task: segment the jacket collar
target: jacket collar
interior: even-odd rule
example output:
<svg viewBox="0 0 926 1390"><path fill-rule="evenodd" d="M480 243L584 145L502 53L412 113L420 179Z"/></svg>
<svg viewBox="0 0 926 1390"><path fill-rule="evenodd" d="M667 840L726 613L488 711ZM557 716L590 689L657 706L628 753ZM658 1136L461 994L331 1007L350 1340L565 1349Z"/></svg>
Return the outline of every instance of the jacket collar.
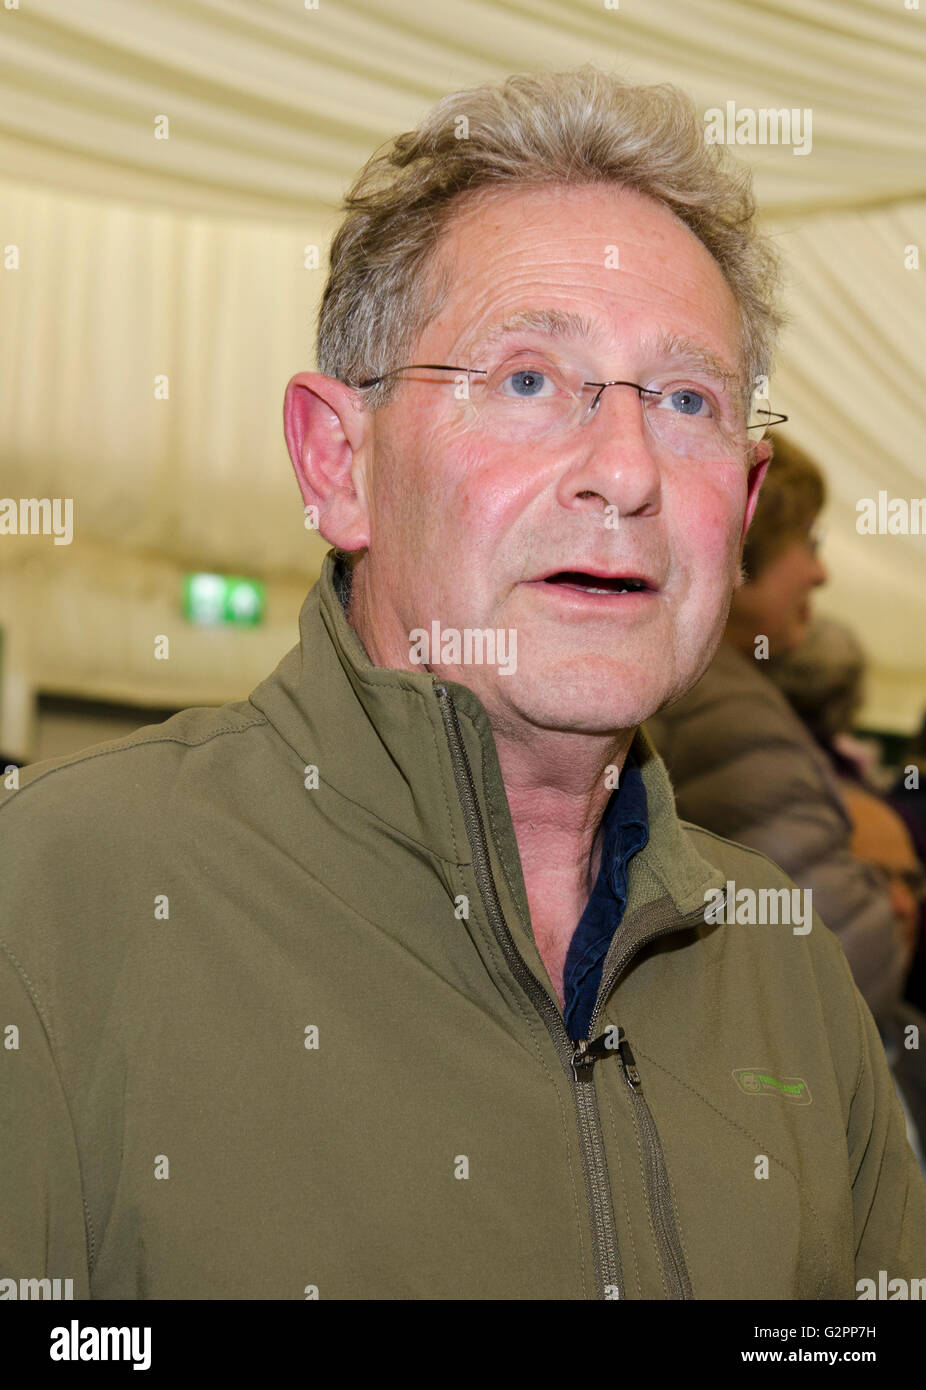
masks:
<svg viewBox="0 0 926 1390"><path fill-rule="evenodd" d="M300 641L249 697L306 766L318 767L319 781L405 839L448 861L469 862L470 854L433 675L374 666L345 613L350 587L349 559L334 548L325 555L319 579L306 598L299 617ZM703 907L705 891L723 886L723 874L698 855L678 818L668 775L643 728L637 730L633 747L646 791L650 831L648 844L631 860L627 912L669 895L678 914L687 915ZM497 758L494 737L484 707L469 687L445 680L458 711L484 820L499 840L502 860L517 860L517 848Z"/></svg>

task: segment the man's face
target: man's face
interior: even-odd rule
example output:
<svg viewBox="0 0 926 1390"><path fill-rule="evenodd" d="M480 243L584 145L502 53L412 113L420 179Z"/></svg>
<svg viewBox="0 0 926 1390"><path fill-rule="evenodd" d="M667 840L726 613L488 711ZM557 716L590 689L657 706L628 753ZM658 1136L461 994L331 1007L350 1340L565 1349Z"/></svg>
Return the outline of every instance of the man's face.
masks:
<svg viewBox="0 0 926 1390"><path fill-rule="evenodd" d="M391 401L376 413L363 467L370 530L361 583L368 650L378 663L420 670L409 658L412 629L490 629L517 632L517 669L504 675L497 665L446 666L432 650L430 668L473 689L495 720L601 734L634 726L689 688L708 665L722 632L738 567L747 511L764 470L753 457L721 451L707 460L673 455L644 425L639 394L626 386L610 387L589 423L529 445L494 435L455 392L453 373L401 380ZM438 253L453 289L419 339L409 361L493 368L530 350L579 367L586 381L626 380L646 386L679 376L729 399L736 386L664 342L668 335L692 341L742 380L741 326L735 300L710 253L667 209L629 190L593 187L503 191L467 209L451 224ZM645 578L650 586L642 593L596 595L543 577L570 571ZM534 327L496 335L515 316L540 311L586 320L588 332L553 336Z"/></svg>

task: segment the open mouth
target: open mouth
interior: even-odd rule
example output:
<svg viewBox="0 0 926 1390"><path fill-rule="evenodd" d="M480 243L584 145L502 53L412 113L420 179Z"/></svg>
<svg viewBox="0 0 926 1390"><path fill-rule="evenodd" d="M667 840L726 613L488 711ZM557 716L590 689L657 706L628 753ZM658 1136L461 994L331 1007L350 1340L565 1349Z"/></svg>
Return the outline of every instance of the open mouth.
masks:
<svg viewBox="0 0 926 1390"><path fill-rule="evenodd" d="M564 571L547 576L543 582L569 587L591 594L606 595L645 592L650 591L650 587L644 579L628 576L598 576L582 572Z"/></svg>

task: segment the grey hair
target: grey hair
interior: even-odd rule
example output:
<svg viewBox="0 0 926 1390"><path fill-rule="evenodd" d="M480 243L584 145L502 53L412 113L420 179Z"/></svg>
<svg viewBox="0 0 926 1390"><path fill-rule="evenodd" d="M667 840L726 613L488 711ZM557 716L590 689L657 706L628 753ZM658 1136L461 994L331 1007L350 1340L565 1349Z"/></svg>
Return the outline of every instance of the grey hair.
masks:
<svg viewBox="0 0 926 1390"><path fill-rule="evenodd" d="M776 305L781 266L776 248L754 228L755 204L749 167L731 161L724 146L708 144L692 99L671 84L636 86L588 65L575 71L519 75L447 96L435 105L416 130L398 136L367 162L343 200L346 217L332 240L328 278L319 313L317 356L320 371L356 386L404 364L420 334L441 307L452 286L431 271L433 254L462 198L504 186L617 184L644 194L669 208L702 242L722 271L740 309L747 397L758 380L770 373L776 338L785 318ZM368 389L367 402L373 408L386 402L396 383L387 381Z"/></svg>

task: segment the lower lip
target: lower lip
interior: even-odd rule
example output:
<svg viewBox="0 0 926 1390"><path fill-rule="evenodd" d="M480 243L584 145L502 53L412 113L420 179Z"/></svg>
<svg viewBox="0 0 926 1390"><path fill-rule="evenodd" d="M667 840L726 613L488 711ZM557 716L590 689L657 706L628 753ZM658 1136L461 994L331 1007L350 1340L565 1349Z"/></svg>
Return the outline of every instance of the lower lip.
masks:
<svg viewBox="0 0 926 1390"><path fill-rule="evenodd" d="M578 611L636 612L646 608L656 599L656 593L652 590L594 593L580 586L564 583L551 584L545 581L532 581L527 586L551 595L567 606Z"/></svg>

